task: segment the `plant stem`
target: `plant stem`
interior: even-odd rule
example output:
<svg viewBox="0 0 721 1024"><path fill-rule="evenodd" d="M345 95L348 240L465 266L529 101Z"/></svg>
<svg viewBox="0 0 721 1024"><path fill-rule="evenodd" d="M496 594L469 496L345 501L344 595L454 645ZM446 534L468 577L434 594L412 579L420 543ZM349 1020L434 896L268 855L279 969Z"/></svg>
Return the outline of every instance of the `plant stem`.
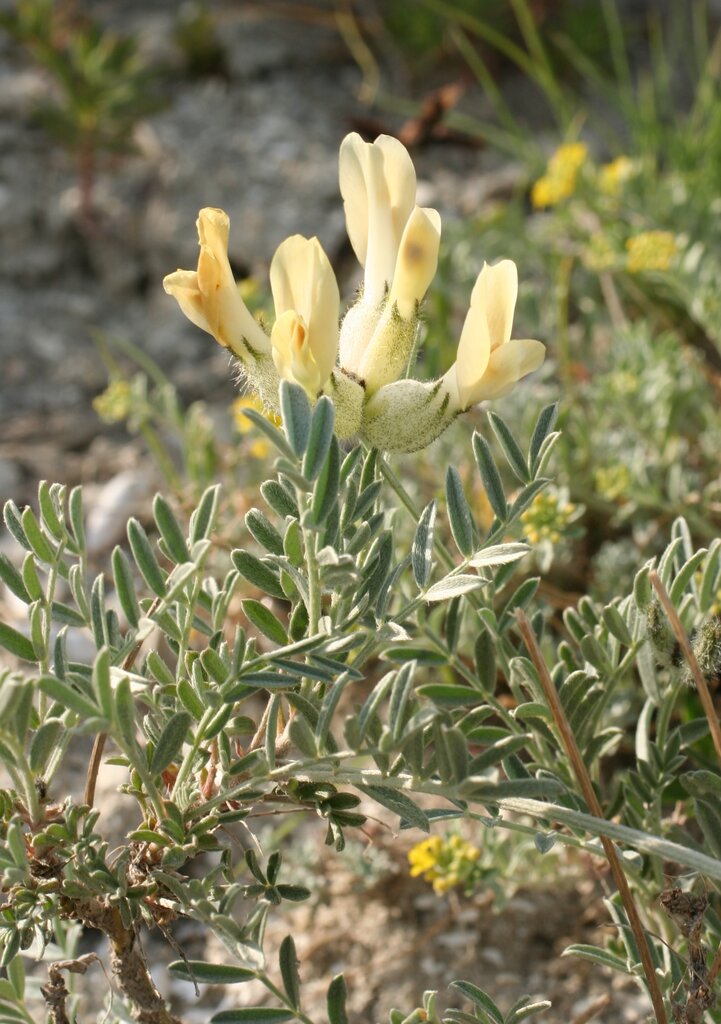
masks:
<svg viewBox="0 0 721 1024"><path fill-rule="evenodd" d="M528 618L522 610L517 609L516 617L523 639L540 679L546 699L561 736L562 743L571 762L585 800L593 815L598 818L603 818L603 813L581 754L563 709L556 689ZM640 956L650 997L654 1008L657 1024L666 1024L667 1018L664 1004L645 931L619 857L611 840L603 834L600 838L615 883L621 897Z"/></svg>

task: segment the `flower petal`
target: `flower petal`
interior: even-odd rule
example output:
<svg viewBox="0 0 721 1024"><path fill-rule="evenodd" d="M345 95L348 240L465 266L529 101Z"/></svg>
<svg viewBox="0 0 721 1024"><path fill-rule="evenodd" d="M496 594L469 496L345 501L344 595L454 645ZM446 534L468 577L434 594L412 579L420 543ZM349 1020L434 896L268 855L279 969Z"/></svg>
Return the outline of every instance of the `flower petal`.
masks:
<svg viewBox="0 0 721 1024"><path fill-rule="evenodd" d="M281 319L286 312L292 311L302 318L307 328L306 345L321 378L320 387L326 382L335 364L338 347L338 325L340 302L338 287L331 265L317 238L308 239L296 234L287 239L278 247L271 263L270 278L277 318Z"/></svg>
<svg viewBox="0 0 721 1024"><path fill-rule="evenodd" d="M186 317L197 327L212 334L208 321L203 308L203 301L198 285L198 274L194 271L179 270L166 276L163 281L163 285L165 292L175 298Z"/></svg>
<svg viewBox="0 0 721 1024"><path fill-rule="evenodd" d="M475 393L473 403L498 398L510 393L521 378L538 369L544 362L546 351L545 347L540 341L529 339L512 339L491 354L487 370Z"/></svg>
<svg viewBox="0 0 721 1024"><path fill-rule="evenodd" d="M454 365L457 391L461 408L467 408L474 402L473 395L487 368L491 352L491 342L485 308L482 301L481 279L483 275L483 270L478 278L472 294L471 304L465 319L459 342L456 361Z"/></svg>
<svg viewBox="0 0 721 1024"><path fill-rule="evenodd" d="M416 178L412 162L405 148L398 140L388 136L379 136L373 144L365 143L355 132L341 143L339 176L349 238L360 263L365 268L364 299L372 304L379 302L391 281L402 234L415 203Z"/></svg>
<svg viewBox="0 0 721 1024"><path fill-rule="evenodd" d="M269 353L270 343L264 331L243 303L233 276L228 257L229 218L221 209L205 208L200 211L197 223L200 246L197 272L180 270L164 278L164 287L167 293L175 297L187 317L197 326L214 336L219 343L232 351L243 360L261 353Z"/></svg>
<svg viewBox="0 0 721 1024"><path fill-rule="evenodd" d="M415 207L406 224L401 238L390 295L390 303L397 303L400 316L407 320L415 315L417 305L423 298L436 272L438 262L441 228L440 216L435 209Z"/></svg>
<svg viewBox="0 0 721 1024"><path fill-rule="evenodd" d="M477 305L485 310L492 351L504 344L510 339L518 289L518 275L515 263L510 260L502 260L498 264L492 265L485 264L478 278L471 297L471 307Z"/></svg>

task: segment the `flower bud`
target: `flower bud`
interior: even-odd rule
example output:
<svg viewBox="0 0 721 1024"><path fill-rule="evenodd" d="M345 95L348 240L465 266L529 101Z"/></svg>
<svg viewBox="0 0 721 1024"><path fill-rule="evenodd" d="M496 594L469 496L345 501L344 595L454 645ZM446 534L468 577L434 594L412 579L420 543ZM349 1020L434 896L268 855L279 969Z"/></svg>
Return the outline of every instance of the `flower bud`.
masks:
<svg viewBox="0 0 721 1024"><path fill-rule="evenodd" d="M459 413L458 409L452 407L447 389L442 381L424 383L419 381L407 379L384 386L369 399L365 407L361 433L363 439L367 444L389 452L408 453L421 449L431 443L446 429Z"/></svg>

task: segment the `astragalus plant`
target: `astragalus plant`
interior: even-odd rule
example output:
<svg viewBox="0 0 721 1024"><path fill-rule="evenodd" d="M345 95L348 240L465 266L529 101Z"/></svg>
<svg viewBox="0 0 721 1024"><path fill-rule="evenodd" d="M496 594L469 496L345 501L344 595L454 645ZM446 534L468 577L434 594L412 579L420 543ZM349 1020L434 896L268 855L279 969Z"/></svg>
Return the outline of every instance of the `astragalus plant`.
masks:
<svg viewBox="0 0 721 1024"><path fill-rule="evenodd" d="M504 394L543 360L540 342L510 339L518 279L509 260L480 271L453 367L433 384L408 379L419 328L419 307L436 267L439 217L415 206L415 179L408 155L397 142L382 137L370 146L351 135L341 148L341 183L351 241L365 269L364 289L338 329L338 288L318 241L294 237L281 244L270 270L277 317L270 333L246 311L232 278L227 256L228 220L220 210L201 210L199 269L172 273L165 283L187 315L237 356L244 377L282 424L255 410L247 413L273 449L259 507L246 512L248 544L231 550L224 540L231 514L219 484L206 490L187 522L164 495L156 496L150 533L133 517L104 574L90 574L80 488L40 484L37 509L6 504L5 525L17 544L18 560L0 556L0 578L28 611L26 631L0 624L0 643L14 660L0 677L0 754L7 778L2 796L0 945L8 979L0 980L0 1020L28 1020L23 963L52 951L43 992L49 1022L83 1021L83 986L70 995L65 978L83 973L108 986L108 1019L175 1024L183 1019L152 979L143 943L149 930L166 938L171 972L185 980L226 985L226 1005L209 1018L214 1022L316 1022L305 1006L293 936L270 950L263 938L272 908L313 895L284 870L279 849L260 851L253 837L255 816L296 808L320 819L327 843L341 854L348 834L359 835L373 802L421 838L447 819L464 819L478 851L490 829L536 835L535 857L561 843L607 859L614 885L607 907L615 928L608 950L578 945L570 951L634 975L649 992L656 1020L700 1021L711 1009L719 957L710 963L706 948L720 939L715 890L721 878L720 735L707 684L717 672L715 604L721 576L721 543L697 553L681 520L660 563L641 567L633 593L600 607L585 597L559 623L538 603L520 518L547 483L546 469L556 439L554 406L541 410L527 444L520 444L500 415L488 413L489 436L468 438L494 519L480 528L454 465L445 474L445 502L419 507L385 454L422 448L471 405ZM106 755L128 771L121 790L136 819L122 843L111 848L94 794ZM444 1021L511 1024L550 1006L528 996L504 1011L473 982L456 981L456 992L471 1008L446 1010ZM182 917L198 922L226 951L212 962L186 959L172 929ZM80 926L104 933L109 953L110 975L71 947ZM392 1023L440 1020L434 992L425 992L419 1006L389 1010ZM85 780L61 781L67 752L82 741L92 748ZM327 1018L333 1024L347 1021L345 981L328 978ZM261 982L263 1005L248 1005L241 992L248 981ZM93 659L78 660L80 634L97 649ZM684 628L693 629L695 650L684 651ZM443 845L428 846L438 864Z"/></svg>

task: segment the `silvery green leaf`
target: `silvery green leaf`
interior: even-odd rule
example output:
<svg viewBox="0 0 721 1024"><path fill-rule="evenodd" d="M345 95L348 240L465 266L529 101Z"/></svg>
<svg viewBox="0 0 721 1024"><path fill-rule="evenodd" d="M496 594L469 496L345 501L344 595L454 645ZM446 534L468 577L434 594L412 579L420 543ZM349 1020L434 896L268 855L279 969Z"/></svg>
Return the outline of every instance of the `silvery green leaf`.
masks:
<svg viewBox="0 0 721 1024"><path fill-rule="evenodd" d="M550 851L557 843L558 835L554 830L547 833L536 832L534 836L534 844L540 853L544 854Z"/></svg>
<svg viewBox="0 0 721 1024"><path fill-rule="evenodd" d="M221 1011L213 1015L210 1019L210 1024L281 1024L286 1021L294 1020L296 1016L293 1010L278 1009L270 1007L245 1007L241 1008Z"/></svg>
<svg viewBox="0 0 721 1024"><path fill-rule="evenodd" d="M335 417L335 411L332 401L326 396L322 396L318 399L312 414L309 433L302 466L302 473L307 480L312 481L316 479L322 468L332 442ZM341 468L339 459L338 473Z"/></svg>
<svg viewBox="0 0 721 1024"><path fill-rule="evenodd" d="M479 632L474 645L474 661L477 675L482 687L489 693L495 693L497 675L494 639L486 628L482 628Z"/></svg>
<svg viewBox="0 0 721 1024"><path fill-rule="evenodd" d="M429 581L432 568L432 561L434 528L437 509L437 503L435 499L426 506L421 515L415 534L412 547L412 567L415 580L419 588L423 589Z"/></svg>
<svg viewBox="0 0 721 1024"><path fill-rule="evenodd" d="M33 552L38 560L47 564L51 564L57 559L57 547L51 543L41 529L34 512L30 506L26 506L21 515L22 528Z"/></svg>
<svg viewBox="0 0 721 1024"><path fill-rule="evenodd" d="M31 770L38 775L42 776L45 771L48 762L56 747L61 735L65 729L64 724L58 719L50 719L43 723L36 731L30 744L29 759Z"/></svg>
<svg viewBox="0 0 721 1024"><path fill-rule="evenodd" d="M292 936L288 934L281 944L279 952L279 964L284 988L292 1006L300 1009L300 980L296 948Z"/></svg>
<svg viewBox="0 0 721 1024"><path fill-rule="evenodd" d="M530 473L524 456L510 429L505 422L497 413L489 412L488 417L497 439L502 448L507 461L511 469L520 482L526 484L530 479Z"/></svg>
<svg viewBox="0 0 721 1024"><path fill-rule="evenodd" d="M186 711L177 711L167 721L155 746L150 767L151 774L158 775L167 768L181 751L187 735L191 720L191 715Z"/></svg>
<svg viewBox="0 0 721 1024"><path fill-rule="evenodd" d="M74 711L83 718L96 718L101 717L100 710L89 697L81 693L68 683L51 676L42 676L38 682L39 689L60 704Z"/></svg>
<svg viewBox="0 0 721 1024"><path fill-rule="evenodd" d="M35 649L31 640L10 626L0 622L0 647L4 648L16 657L29 662L33 662L37 660Z"/></svg>
<svg viewBox="0 0 721 1024"><path fill-rule="evenodd" d="M272 554L283 555L284 551L283 539L277 529L259 509L252 508L245 514L245 524L251 534L258 543Z"/></svg>
<svg viewBox="0 0 721 1024"><path fill-rule="evenodd" d="M707 613L714 600L718 586L719 576L721 572L721 539L715 538L709 546L699 588L699 609L703 614Z"/></svg>
<svg viewBox="0 0 721 1024"><path fill-rule="evenodd" d="M277 571L269 565L250 553L242 550L234 550L231 555L232 562L240 574L252 584L269 595L284 600L285 596L278 577Z"/></svg>
<svg viewBox="0 0 721 1024"><path fill-rule="evenodd" d="M494 461L489 445L479 433L475 432L473 436L473 450L485 490L489 501L497 517L501 520L505 520L508 513L508 508L500 475Z"/></svg>
<svg viewBox="0 0 721 1024"><path fill-rule="evenodd" d="M207 984L235 984L253 980L257 977L256 971L248 968L240 967L229 964L214 964L202 961L192 960L180 960L169 963L168 968L175 976L188 981L194 981Z"/></svg>
<svg viewBox="0 0 721 1024"><path fill-rule="evenodd" d="M447 600L475 590L479 588L489 581L486 578L474 575L464 574L449 575L429 588L422 597L427 602L437 602Z"/></svg>
<svg viewBox="0 0 721 1024"><path fill-rule="evenodd" d="M628 961L614 954L607 950L599 948L586 944L575 943L570 945L563 950L561 956L577 956L613 970L625 973L630 973Z"/></svg>
<svg viewBox="0 0 721 1024"><path fill-rule="evenodd" d="M669 596L672 603L675 607L678 607L688 586L694 579L698 566L700 565L707 553L706 549L700 549L693 554L684 564L679 570L669 590Z"/></svg>
<svg viewBox="0 0 721 1024"><path fill-rule="evenodd" d="M343 974L341 974L333 978L329 986L327 994L327 1007L329 1024L349 1024L346 1009L347 989Z"/></svg>
<svg viewBox="0 0 721 1024"><path fill-rule="evenodd" d="M458 471L453 466L449 466L446 475L446 500L452 535L459 550L464 556L469 556L473 550L474 540L474 525L471 511L466 498Z"/></svg>
<svg viewBox="0 0 721 1024"><path fill-rule="evenodd" d="M481 550L470 559L469 564L473 567L480 567L502 565L514 562L528 554L532 549L526 544L518 542L511 542L489 546Z"/></svg>
<svg viewBox="0 0 721 1024"><path fill-rule="evenodd" d="M551 1000L538 1000L534 1002L527 1002L528 997L524 997L523 1002L514 1006L507 1016L505 1024L515 1024L531 1016L544 1012L552 1006Z"/></svg>
<svg viewBox="0 0 721 1024"><path fill-rule="evenodd" d="M303 388L298 385L282 380L279 393L283 426L284 431L294 454L298 457L303 456L309 439L311 422L311 410L308 398Z"/></svg>
<svg viewBox="0 0 721 1024"><path fill-rule="evenodd" d="M241 603L245 615L263 634L275 643L281 646L287 644L288 638L284 626L271 610L257 600L247 599Z"/></svg>
<svg viewBox="0 0 721 1024"><path fill-rule="evenodd" d="M458 990L480 1010L484 1013L488 1015L495 1024L504 1024L503 1014L488 994L470 982L464 981L453 981L450 986Z"/></svg>
<svg viewBox="0 0 721 1024"><path fill-rule="evenodd" d="M291 516L297 519L299 515L297 503L293 494L279 482L275 480L270 480L261 484L260 491L262 496L269 506L279 515L283 517L287 516Z"/></svg>
<svg viewBox="0 0 721 1024"><path fill-rule="evenodd" d="M539 415L534 429L529 448L529 463L532 474L536 472L537 465L543 444L547 437L553 429L558 415L558 404L557 402L545 407Z"/></svg>
<svg viewBox="0 0 721 1024"><path fill-rule="evenodd" d="M336 438L331 435L327 454L320 470L313 492L311 508L311 521L317 526L324 526L337 499L340 483L340 447Z"/></svg>
<svg viewBox="0 0 721 1024"><path fill-rule="evenodd" d="M138 627L140 619L140 609L135 590L135 584L129 559L120 547L116 546L112 553L111 562L116 592L123 611L129 624L134 628Z"/></svg>
<svg viewBox="0 0 721 1024"><path fill-rule="evenodd" d="M24 603L28 604L34 599L28 592L22 577L20 573L7 556L0 551L0 579L16 597Z"/></svg>
<svg viewBox="0 0 721 1024"><path fill-rule="evenodd" d="M183 531L170 505L163 495L158 493L155 497L153 503L153 515L160 534L168 554L172 560L179 564L190 560L190 556Z"/></svg>
<svg viewBox="0 0 721 1024"><path fill-rule="evenodd" d="M149 588L159 597L163 597L165 593L165 576L160 568L145 531L137 519L131 518L127 525L127 533L133 556L140 572Z"/></svg>
<svg viewBox="0 0 721 1024"><path fill-rule="evenodd" d="M619 611L617 605L609 605L603 610L602 615L603 621L611 635L628 647L632 646L633 640L630 631L623 617Z"/></svg>
<svg viewBox="0 0 721 1024"><path fill-rule="evenodd" d="M416 827L426 832L430 832L430 824L424 811L415 804L404 792L381 785L366 785L357 787L363 792Z"/></svg>

